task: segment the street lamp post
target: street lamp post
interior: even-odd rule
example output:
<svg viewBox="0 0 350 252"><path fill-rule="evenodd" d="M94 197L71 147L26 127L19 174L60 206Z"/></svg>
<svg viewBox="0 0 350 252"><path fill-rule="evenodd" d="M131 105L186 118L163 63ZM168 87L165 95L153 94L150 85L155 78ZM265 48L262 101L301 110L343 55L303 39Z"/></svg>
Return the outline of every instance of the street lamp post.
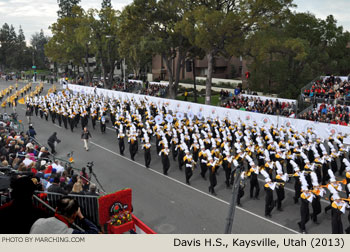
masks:
<svg viewBox="0 0 350 252"><path fill-rule="evenodd" d="M124 90L126 90L126 83L125 68L125 57L123 60L123 78L124 86Z"/></svg>
<svg viewBox="0 0 350 252"><path fill-rule="evenodd" d="M36 82L36 75L35 71L36 73L35 62L35 47L33 47L32 56L32 62L33 76L33 82Z"/></svg>

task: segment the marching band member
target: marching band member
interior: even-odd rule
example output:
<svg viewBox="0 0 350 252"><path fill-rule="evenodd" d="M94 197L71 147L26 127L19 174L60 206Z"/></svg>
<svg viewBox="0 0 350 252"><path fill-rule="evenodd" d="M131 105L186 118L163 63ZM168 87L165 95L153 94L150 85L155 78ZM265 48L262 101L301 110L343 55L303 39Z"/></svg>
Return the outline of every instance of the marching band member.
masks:
<svg viewBox="0 0 350 252"><path fill-rule="evenodd" d="M311 172L311 176L313 188L312 192L314 195L315 196L312 202L312 207L313 211L311 215L310 214L311 219L315 224L319 224L317 220L317 215L321 213L321 199L325 194L326 192L324 188L323 188L319 185L317 176L315 172Z"/></svg>
<svg viewBox="0 0 350 252"><path fill-rule="evenodd" d="M149 168L150 167L151 157L150 148L151 150L151 144L149 143L149 139L147 138L146 137L145 142L142 147L143 150L144 148L144 154L145 164L146 168Z"/></svg>
<svg viewBox="0 0 350 252"><path fill-rule="evenodd" d="M195 160L194 162L193 158L191 154L187 147L184 152L186 154L183 159L185 166L185 170L186 184L188 184L189 186L190 182L189 181L193 174L193 168L195 164Z"/></svg>
<svg viewBox="0 0 350 252"><path fill-rule="evenodd" d="M135 160L134 158L137 152L138 148L138 144L137 140L136 133L133 127L132 127L128 136L129 148L130 155L132 160L134 161Z"/></svg>
<svg viewBox="0 0 350 252"><path fill-rule="evenodd" d="M118 140L119 150L121 155L124 155L125 146L124 139L125 135L124 133L123 126L124 125L120 124L119 131L117 136Z"/></svg>
<svg viewBox="0 0 350 252"><path fill-rule="evenodd" d="M277 174L275 178L276 186L276 190L277 198L276 202L277 208L278 211L282 211L282 201L284 200L285 196L285 189L284 191L285 184L288 180L289 179L288 174L283 174L283 171L282 166L277 160L276 162L276 166L277 170L276 172Z"/></svg>
<svg viewBox="0 0 350 252"><path fill-rule="evenodd" d="M254 161L251 160L249 164L251 168L250 169L248 175L250 174L250 198L253 198L254 195L254 199L259 200L259 196L260 188L258 178L259 171L259 167L255 165ZM255 189L255 195L254 192L254 187Z"/></svg>
<svg viewBox="0 0 350 252"><path fill-rule="evenodd" d="M168 171L170 167L170 164L169 157L168 157L170 152L167 145L164 146L166 147L159 152L159 156L161 156L163 167L163 173L164 175L168 175Z"/></svg>
<svg viewBox="0 0 350 252"><path fill-rule="evenodd" d="M272 182L269 175L266 171L262 170L261 173L265 178L265 183L264 187L266 195L265 196L265 216L268 217L272 217L271 213L273 209L275 206L275 202L273 199L273 192L275 189L277 183L276 182Z"/></svg>
<svg viewBox="0 0 350 252"><path fill-rule="evenodd" d="M208 162L207 165L209 172L209 180L210 182L209 191L212 195L216 195L215 190L215 186L217 185L216 170L216 165L217 161L216 160L214 161L212 157L209 154L208 158Z"/></svg>
<svg viewBox="0 0 350 252"><path fill-rule="evenodd" d="M208 169L207 162L208 161L207 158L206 150L204 144L205 143L202 143L201 148L201 149L198 155L199 157L201 172L202 173L200 173L203 179L206 180L206 173Z"/></svg>
<svg viewBox="0 0 350 252"><path fill-rule="evenodd" d="M342 219L342 215L346 213L345 212L346 208L348 208L348 204L343 200L342 200L337 192L334 192L333 196L333 201L331 205L332 209L332 215L331 213L332 218L331 222L332 230L332 234L343 234L343 228Z"/></svg>
<svg viewBox="0 0 350 252"><path fill-rule="evenodd" d="M305 225L309 221L310 217L309 208L309 203L312 203L314 196L311 192L308 187L308 184L304 176L304 173L301 173L299 177L300 177L301 185L301 192L302 192L300 196L301 200L300 212L301 216L301 221L297 223L300 229L303 234L307 233Z"/></svg>

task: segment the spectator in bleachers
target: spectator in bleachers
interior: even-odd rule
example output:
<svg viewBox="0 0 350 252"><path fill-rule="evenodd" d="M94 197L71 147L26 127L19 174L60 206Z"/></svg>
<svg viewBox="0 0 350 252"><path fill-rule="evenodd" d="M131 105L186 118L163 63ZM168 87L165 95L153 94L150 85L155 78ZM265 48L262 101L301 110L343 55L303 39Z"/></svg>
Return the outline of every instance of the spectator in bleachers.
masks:
<svg viewBox="0 0 350 252"><path fill-rule="evenodd" d="M60 178L57 176L56 175L53 179L53 181L51 185L49 186L47 191L49 192L58 193L66 195L67 193L60 185Z"/></svg>
<svg viewBox="0 0 350 252"><path fill-rule="evenodd" d="M326 123L337 124L345 126L349 125L350 107L337 104L339 105L334 105L323 103L322 104L312 110L307 111L298 117L302 119L313 121L317 121Z"/></svg>
<svg viewBox="0 0 350 252"><path fill-rule="evenodd" d="M97 188L96 185L92 183L91 185L90 183L90 186L89 191L85 194L87 195L94 196L98 196L100 195L96 192Z"/></svg>
<svg viewBox="0 0 350 252"><path fill-rule="evenodd" d="M72 190L70 193L71 194L78 194L82 195L84 194L82 182L80 178L79 178L76 183L74 183Z"/></svg>
<svg viewBox="0 0 350 252"><path fill-rule="evenodd" d="M307 97L320 98L330 100L336 99L342 101L346 101L347 99L350 95L350 85L349 81L343 81L338 77L331 75L331 76L327 78L324 80L318 80L313 83L310 89L308 89L304 90L304 96Z"/></svg>

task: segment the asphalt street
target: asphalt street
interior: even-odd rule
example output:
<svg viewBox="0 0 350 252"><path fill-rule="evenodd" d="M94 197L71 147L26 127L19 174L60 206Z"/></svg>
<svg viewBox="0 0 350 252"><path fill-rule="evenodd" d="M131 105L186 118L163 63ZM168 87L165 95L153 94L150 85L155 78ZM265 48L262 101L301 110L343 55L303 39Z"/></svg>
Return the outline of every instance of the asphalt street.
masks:
<svg viewBox="0 0 350 252"><path fill-rule="evenodd" d="M185 176L184 171L179 171L177 163L171 160L171 166L167 176L163 175L161 161L155 150L155 146L152 146L152 157L151 168L147 169L144 165L144 156L139 143L139 150L134 161L131 161L127 143L124 157L119 154L116 133L109 122L106 134L101 134L98 124L94 131L89 120L89 129L92 135L89 151L85 151L80 137L81 129L80 125L72 132L58 126L57 120L55 125L51 120L47 121L33 115L32 122L37 134L37 140L47 147L47 140L52 133L56 131L61 143L57 145L57 156L66 159L67 152L74 151L75 167L82 168L88 161L94 161L95 165L93 169L106 192L114 192L124 188L133 188L133 200L134 214L158 233L175 234L216 234L224 232L231 196L231 189L226 189L224 181L224 171L220 168L218 178L218 184L216 188L217 196L213 196L208 193L209 181L204 181L199 174L199 170L195 170L190 185L185 184ZM260 200L249 199L249 180L245 189L245 194L241 200L242 207L237 207L233 224L232 233L241 234L279 234L298 233L299 229L297 223L300 219L300 205L294 203L292 198L294 194L293 183L286 184L286 198L283 202L283 212L274 209L270 218L264 216L265 196L263 188L264 182L260 180ZM318 216L320 224L317 225L309 221L306 226L308 233L331 233L331 215L323 212ZM18 117L23 121L26 131L28 128L28 124L24 115L25 111L25 105L19 105L17 109ZM0 81L0 90L14 83ZM348 225L347 214L343 216L343 225L345 229ZM322 203L322 209L329 204L325 199ZM45 84L44 94L46 94L50 84ZM24 85L19 82L19 88ZM7 108L7 113L13 110Z"/></svg>

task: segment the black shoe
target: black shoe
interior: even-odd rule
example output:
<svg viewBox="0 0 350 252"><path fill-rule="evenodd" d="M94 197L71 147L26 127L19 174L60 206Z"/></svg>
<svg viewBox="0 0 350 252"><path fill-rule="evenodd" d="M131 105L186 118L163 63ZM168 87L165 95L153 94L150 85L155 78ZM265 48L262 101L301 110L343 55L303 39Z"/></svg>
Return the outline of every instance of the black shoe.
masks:
<svg viewBox="0 0 350 252"><path fill-rule="evenodd" d="M190 185L190 182L188 181L185 182L187 183L185 184Z"/></svg>
<svg viewBox="0 0 350 252"><path fill-rule="evenodd" d="M270 214L265 214L265 217L270 217L271 219L272 215Z"/></svg>

